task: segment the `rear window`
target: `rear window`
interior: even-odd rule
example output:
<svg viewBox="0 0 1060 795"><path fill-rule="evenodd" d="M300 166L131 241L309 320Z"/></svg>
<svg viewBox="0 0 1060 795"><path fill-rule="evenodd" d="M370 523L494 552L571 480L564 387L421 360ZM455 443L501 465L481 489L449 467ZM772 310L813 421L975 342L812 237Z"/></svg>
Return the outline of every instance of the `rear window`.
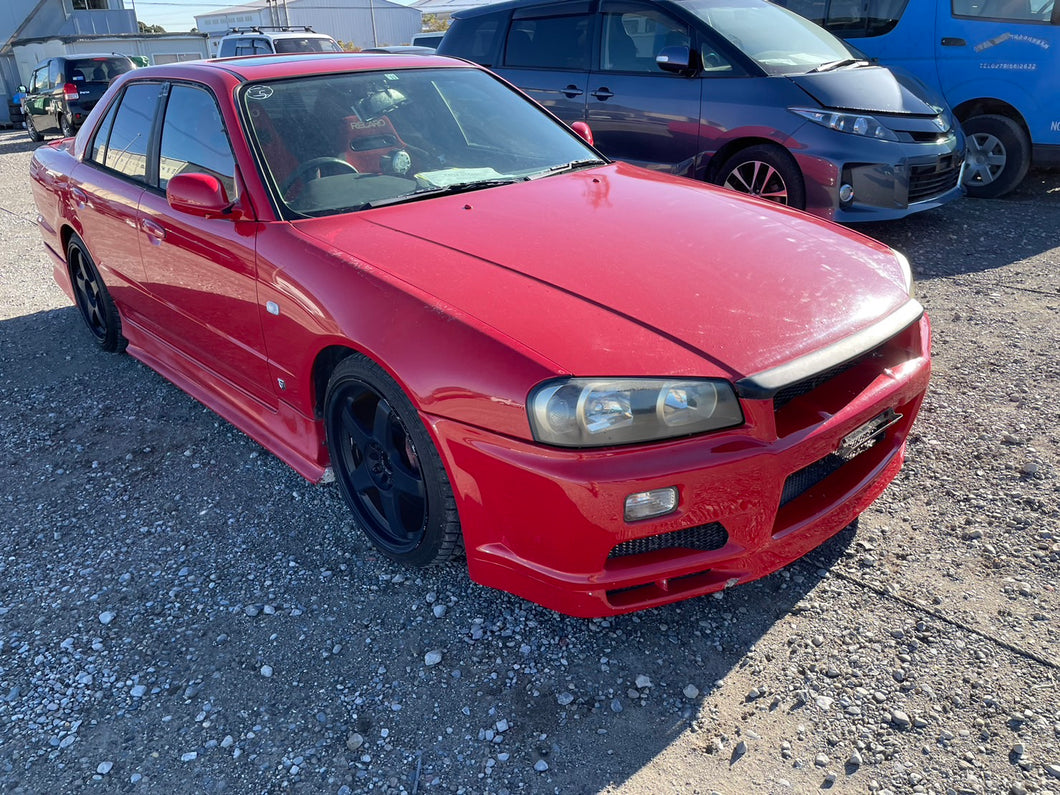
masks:
<svg viewBox="0 0 1060 795"><path fill-rule="evenodd" d="M119 75L134 69L132 62L125 58L102 58L85 58L68 60L66 65L67 73L66 79L70 82L109 82Z"/></svg>
<svg viewBox="0 0 1060 795"><path fill-rule="evenodd" d="M326 38L300 37L296 38L280 38L273 41L276 53L321 52L340 52L341 50L333 40Z"/></svg>
<svg viewBox="0 0 1060 795"><path fill-rule="evenodd" d="M506 16L493 14L454 20L450 28L444 36L438 47L438 54L452 55L464 58L491 67L493 58L498 48L498 38L501 31L501 22L507 20Z"/></svg>

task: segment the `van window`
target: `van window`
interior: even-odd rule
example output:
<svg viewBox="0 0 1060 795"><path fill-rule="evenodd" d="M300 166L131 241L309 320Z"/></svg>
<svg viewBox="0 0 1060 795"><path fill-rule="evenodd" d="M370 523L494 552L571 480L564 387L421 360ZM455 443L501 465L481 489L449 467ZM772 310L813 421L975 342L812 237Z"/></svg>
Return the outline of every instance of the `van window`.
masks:
<svg viewBox="0 0 1060 795"><path fill-rule="evenodd" d="M591 15L572 15L537 18L522 18L514 21L506 41L504 62L505 66L586 71L589 67Z"/></svg>
<svg viewBox="0 0 1060 795"><path fill-rule="evenodd" d="M337 43L330 39L314 37L299 37L297 38L278 38L273 41L276 53L315 52L342 52Z"/></svg>
<svg viewBox="0 0 1060 795"><path fill-rule="evenodd" d="M601 45L601 68L606 71L620 71L646 73L662 73L655 61L655 56L666 46L690 46L690 34L687 26L651 7L630 11L609 11L605 9Z"/></svg>
<svg viewBox="0 0 1060 795"><path fill-rule="evenodd" d="M495 14L455 20L439 44L438 50L439 54L456 53L463 57L485 66L492 66L497 47L497 42L501 29L501 21L507 18Z"/></svg>
<svg viewBox="0 0 1060 795"><path fill-rule="evenodd" d="M1012 21L1050 23L1054 4L1053 0L952 0L952 11L954 16Z"/></svg>
<svg viewBox="0 0 1060 795"><path fill-rule="evenodd" d="M869 37L883 35L889 32L896 26L909 0L779 0L777 4L790 10L843 37ZM983 0L954 0L955 3L964 2L983 2Z"/></svg>

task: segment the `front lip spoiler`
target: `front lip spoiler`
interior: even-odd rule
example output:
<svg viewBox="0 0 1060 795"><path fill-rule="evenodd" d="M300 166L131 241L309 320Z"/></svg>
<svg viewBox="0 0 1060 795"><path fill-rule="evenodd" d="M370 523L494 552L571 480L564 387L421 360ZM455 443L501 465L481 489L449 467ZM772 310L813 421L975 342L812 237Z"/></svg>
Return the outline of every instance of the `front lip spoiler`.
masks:
<svg viewBox="0 0 1060 795"><path fill-rule="evenodd" d="M742 398L756 400L773 398L780 389L821 372L848 362L871 350L919 320L925 310L915 299L911 299L897 310L874 324L829 346L774 368L738 380L735 385L738 395Z"/></svg>

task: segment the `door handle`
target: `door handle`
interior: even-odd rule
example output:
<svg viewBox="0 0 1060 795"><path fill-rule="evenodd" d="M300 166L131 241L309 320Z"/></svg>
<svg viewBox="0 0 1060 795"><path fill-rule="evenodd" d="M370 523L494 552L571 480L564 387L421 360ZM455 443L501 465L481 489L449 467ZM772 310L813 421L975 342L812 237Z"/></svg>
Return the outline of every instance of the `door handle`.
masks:
<svg viewBox="0 0 1060 795"><path fill-rule="evenodd" d="M84 207L88 202L88 196L80 187L73 187L70 192L72 198L79 208Z"/></svg>
<svg viewBox="0 0 1060 795"><path fill-rule="evenodd" d="M945 37L941 39L941 46L955 47L966 46L966 42L964 38Z"/></svg>
<svg viewBox="0 0 1060 795"><path fill-rule="evenodd" d="M140 226L143 232L150 238L152 243L156 245L161 243L165 238L166 235L165 230L159 223L147 218L143 218L140 222Z"/></svg>
<svg viewBox="0 0 1060 795"><path fill-rule="evenodd" d="M601 100L605 100L611 98L615 94L606 87L601 87L592 92L592 96L597 99Z"/></svg>
<svg viewBox="0 0 1060 795"><path fill-rule="evenodd" d="M560 91L567 97L571 99L581 95L585 93L574 84L570 84Z"/></svg>

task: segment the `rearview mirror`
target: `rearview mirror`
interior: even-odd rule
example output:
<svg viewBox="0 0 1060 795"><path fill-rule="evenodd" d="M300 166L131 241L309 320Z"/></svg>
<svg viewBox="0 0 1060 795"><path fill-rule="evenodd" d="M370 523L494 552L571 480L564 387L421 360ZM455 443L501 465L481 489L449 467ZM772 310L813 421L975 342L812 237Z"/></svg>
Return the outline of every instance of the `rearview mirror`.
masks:
<svg viewBox="0 0 1060 795"><path fill-rule="evenodd" d="M168 181L166 190L167 200L171 207L178 211L205 218L224 216L234 219L239 217L239 212L234 212L233 202L229 200L224 187L216 177L202 173L177 174Z"/></svg>
<svg viewBox="0 0 1060 795"><path fill-rule="evenodd" d="M587 123L583 121L576 121L571 124L572 130L589 145L594 145L594 138L591 129Z"/></svg>
<svg viewBox="0 0 1060 795"><path fill-rule="evenodd" d="M663 47L656 57L656 62L660 69L667 72L678 74L689 74L693 71L690 66L691 62L691 55L689 47L677 45Z"/></svg>

